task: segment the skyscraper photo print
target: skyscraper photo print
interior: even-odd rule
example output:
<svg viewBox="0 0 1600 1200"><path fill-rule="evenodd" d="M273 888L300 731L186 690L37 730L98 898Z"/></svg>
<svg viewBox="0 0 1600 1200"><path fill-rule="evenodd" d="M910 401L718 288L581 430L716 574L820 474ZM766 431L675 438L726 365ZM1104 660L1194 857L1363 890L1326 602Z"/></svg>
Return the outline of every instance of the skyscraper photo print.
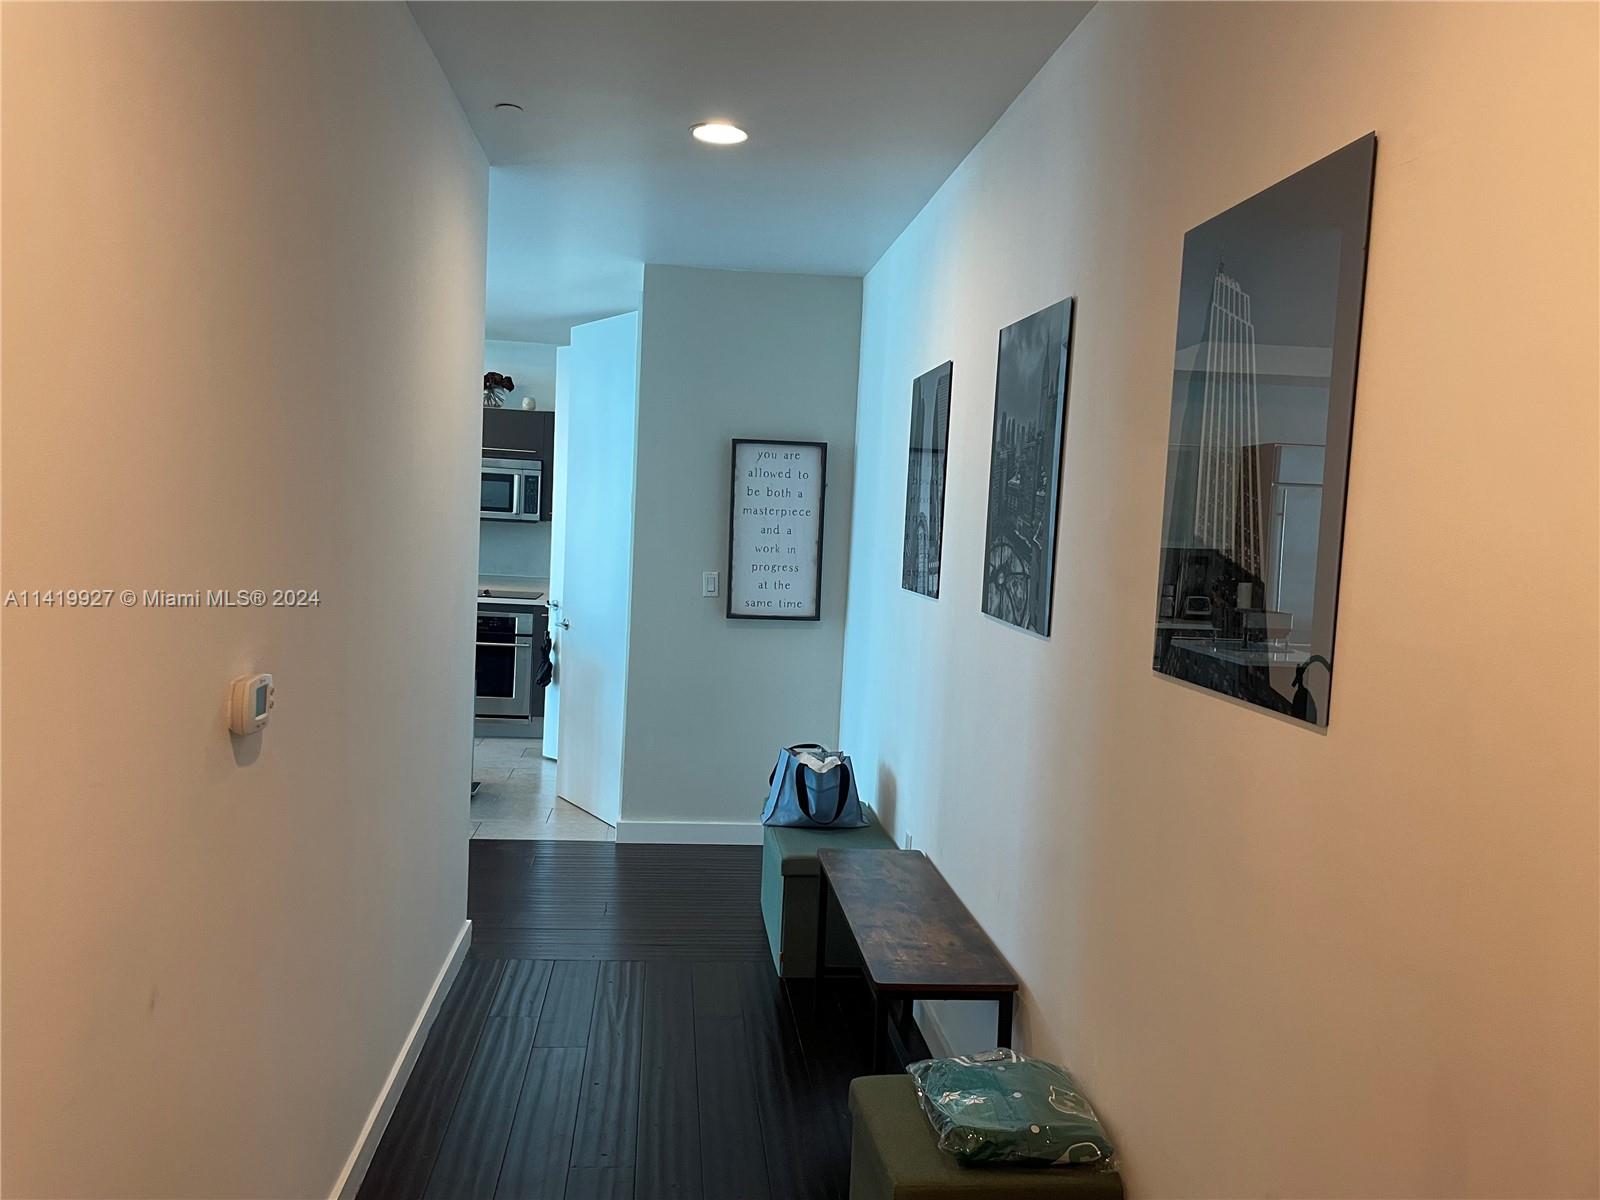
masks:
<svg viewBox="0 0 1600 1200"><path fill-rule="evenodd" d="M1370 134L1188 231L1183 248L1153 655L1155 671L1320 727L1327 724L1333 671L1334 634L1376 139Z"/></svg>
<svg viewBox="0 0 1600 1200"><path fill-rule="evenodd" d="M991 458L982 609L987 614L1042 636L1049 636L1061 458L1064 430L1073 302L1069 297L1000 331Z"/></svg>
<svg viewBox="0 0 1600 1200"><path fill-rule="evenodd" d="M936 599L940 593L943 523L951 390L953 363L946 362L914 380L908 457L905 526L903 548L902 588Z"/></svg>

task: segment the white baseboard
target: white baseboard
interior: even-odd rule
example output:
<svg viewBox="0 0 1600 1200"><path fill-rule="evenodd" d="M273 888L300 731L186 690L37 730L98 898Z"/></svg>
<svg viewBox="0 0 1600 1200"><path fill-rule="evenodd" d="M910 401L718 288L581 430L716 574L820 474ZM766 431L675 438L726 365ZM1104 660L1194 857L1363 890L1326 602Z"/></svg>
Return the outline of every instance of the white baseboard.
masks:
<svg viewBox="0 0 1600 1200"><path fill-rule="evenodd" d="M352 1151L330 1195L330 1200L354 1200L423 1045L471 944L471 920L465 920L389 1073Z"/></svg>
<svg viewBox="0 0 1600 1200"><path fill-rule="evenodd" d="M764 827L758 822L685 822L625 820L618 822L616 841L623 843L742 845L761 845Z"/></svg>

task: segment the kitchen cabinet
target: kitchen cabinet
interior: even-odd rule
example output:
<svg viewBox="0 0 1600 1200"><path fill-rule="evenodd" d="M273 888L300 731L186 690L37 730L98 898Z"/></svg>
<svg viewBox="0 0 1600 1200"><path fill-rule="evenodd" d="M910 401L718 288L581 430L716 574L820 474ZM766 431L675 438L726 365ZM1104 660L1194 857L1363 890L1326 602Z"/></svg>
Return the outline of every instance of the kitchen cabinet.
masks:
<svg viewBox="0 0 1600 1200"><path fill-rule="evenodd" d="M483 449L486 457L494 450L514 450L532 453L542 462L543 518L548 521L553 510L555 470L554 456L555 436L555 412L546 410L532 411L508 408L483 408Z"/></svg>

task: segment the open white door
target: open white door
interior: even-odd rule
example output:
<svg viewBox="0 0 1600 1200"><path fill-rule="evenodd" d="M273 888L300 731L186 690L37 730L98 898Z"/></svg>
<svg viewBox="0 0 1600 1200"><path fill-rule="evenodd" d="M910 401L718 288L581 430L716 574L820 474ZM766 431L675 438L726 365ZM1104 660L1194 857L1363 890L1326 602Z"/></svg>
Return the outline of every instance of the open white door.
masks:
<svg viewBox="0 0 1600 1200"><path fill-rule="evenodd" d="M551 547L549 596L559 597L562 591L567 503L567 422L565 414L569 409L568 379L570 347L557 347L555 394L556 421L554 447L555 482L551 499ZM543 758L554 760L558 758L560 718L560 672L556 669L546 689L541 750ZM558 610L550 613L550 629L553 641L559 641Z"/></svg>
<svg viewBox="0 0 1600 1200"><path fill-rule="evenodd" d="M559 564L552 563L551 618L559 683L557 795L613 826L619 821L630 606L638 385L639 315L632 313L576 327L563 360L567 382L557 424L565 429L565 462L557 477L565 479L565 512Z"/></svg>

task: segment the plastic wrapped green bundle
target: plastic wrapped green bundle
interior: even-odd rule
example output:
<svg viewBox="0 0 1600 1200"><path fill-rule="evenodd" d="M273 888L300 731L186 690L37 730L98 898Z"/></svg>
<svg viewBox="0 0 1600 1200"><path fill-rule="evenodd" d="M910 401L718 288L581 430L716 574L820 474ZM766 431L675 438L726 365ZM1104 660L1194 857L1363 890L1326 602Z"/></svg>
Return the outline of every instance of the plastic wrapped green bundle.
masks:
<svg viewBox="0 0 1600 1200"><path fill-rule="evenodd" d="M940 1148L967 1164L1038 1166L1071 1165L1114 1170L1114 1149L1094 1111L1066 1069L1004 1048L974 1056L927 1060L911 1064L906 1070L916 1081L920 1103L934 1129Z"/></svg>

